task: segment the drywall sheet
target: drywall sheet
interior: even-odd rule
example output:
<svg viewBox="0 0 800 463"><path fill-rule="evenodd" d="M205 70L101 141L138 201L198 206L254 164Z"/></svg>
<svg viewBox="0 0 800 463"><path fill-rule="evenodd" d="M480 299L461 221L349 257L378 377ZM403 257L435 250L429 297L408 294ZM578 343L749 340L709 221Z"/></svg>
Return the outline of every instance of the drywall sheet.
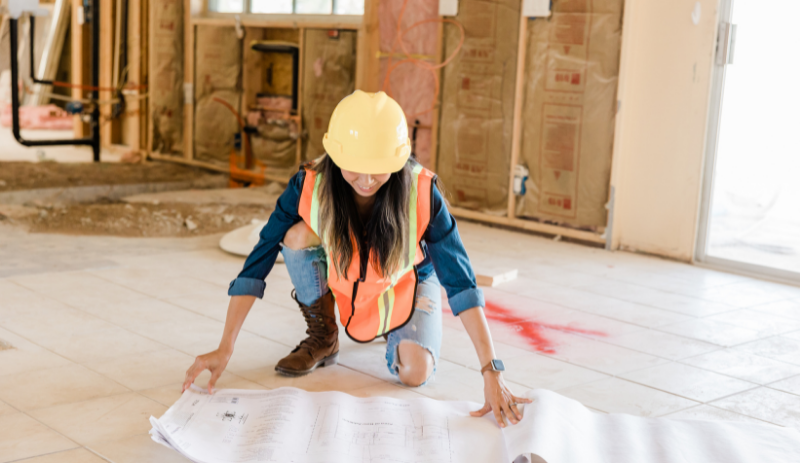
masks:
<svg viewBox="0 0 800 463"><path fill-rule="evenodd" d="M235 135L240 129L236 116L225 106L213 99L224 99L240 113L241 96L240 85L242 46L234 27L197 26L196 31L195 74L194 157L200 160L227 164Z"/></svg>
<svg viewBox="0 0 800 463"><path fill-rule="evenodd" d="M518 203L517 214L580 227L598 228L606 225L607 213L605 206L608 199L616 106L616 92L618 80L623 0L554 0L552 17L529 20L522 136L520 162L530 170L525 197Z"/></svg>
<svg viewBox="0 0 800 463"><path fill-rule="evenodd" d="M498 213L506 210L508 196L515 81L520 8L521 2L513 0L462 0L459 4L459 12L456 18L464 26L466 37L463 48L457 58L444 69L439 156L437 171L443 181L452 205L477 210ZM451 24L445 24L445 54L449 55L459 42L460 34L458 28Z"/></svg>
<svg viewBox="0 0 800 463"><path fill-rule="evenodd" d="M323 154L322 136L327 132L328 123L333 110L340 100L354 91L355 76L356 32L352 31L317 29L306 29L302 54L303 65L302 114L304 134L304 160L311 160Z"/></svg>
<svg viewBox="0 0 800 463"><path fill-rule="evenodd" d="M390 59L389 55L394 47L394 54L391 59L393 66L405 59L404 51L396 41L397 22L404 0L380 0L378 7L380 42L380 83L383 89L397 101L403 109L408 119L410 137L416 125L416 137L414 143L414 153L419 161L426 167L434 169L430 164L431 156L431 129L434 113L430 110L435 98L435 77L431 71L409 62L397 65L392 72L388 86L384 84ZM438 24L434 22L427 22L414 27L403 36L403 43L407 51L414 57L432 65L436 64L436 40ZM438 0L409 0L402 20L401 29L407 29L422 21L438 19Z"/></svg>
<svg viewBox="0 0 800 463"><path fill-rule="evenodd" d="M183 20L183 0L162 0L157 2L150 2L150 24L151 30L149 92L149 104L153 127L152 150L165 154L183 151L183 90L184 73L183 64L184 43Z"/></svg>

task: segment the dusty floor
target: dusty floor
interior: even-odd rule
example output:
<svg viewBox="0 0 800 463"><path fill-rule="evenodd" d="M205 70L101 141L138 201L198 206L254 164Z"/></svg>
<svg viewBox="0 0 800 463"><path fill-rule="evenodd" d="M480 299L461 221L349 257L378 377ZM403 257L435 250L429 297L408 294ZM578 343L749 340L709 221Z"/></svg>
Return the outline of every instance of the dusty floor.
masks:
<svg viewBox="0 0 800 463"><path fill-rule="evenodd" d="M207 170L166 162L155 161L144 164L95 163L20 162L0 162L0 192L6 191L102 185L181 182L188 182L202 188L203 184L219 183L220 174L211 174Z"/></svg>
<svg viewBox="0 0 800 463"><path fill-rule="evenodd" d="M51 233L153 237L168 236L188 236L226 232L250 223L253 219L266 220L271 212L275 197L261 203L252 200L250 204L216 204L188 203L184 201L166 202L156 200L129 204L101 197L90 204L67 204L37 200L21 205L0 205L0 221L21 226L34 233ZM207 188L225 183L225 177L200 169L162 162L154 162L141 165L109 163L0 162L0 192L50 188L63 188L105 185L183 183L194 188Z"/></svg>
<svg viewBox="0 0 800 463"><path fill-rule="evenodd" d="M14 217L4 216L4 207L0 205L0 219L19 225L34 233L55 233L85 235L107 235L131 237L181 237L211 234L226 232L250 223L254 219L267 220L273 208L265 206L249 205L162 203L154 204L130 204L122 202L109 203L64 205L21 209L16 207L11 213Z"/></svg>
<svg viewBox="0 0 800 463"><path fill-rule="evenodd" d="M513 266L520 270L520 279L486 291L487 313L499 356L507 364L506 380L516 392L545 387L578 400L595 410L661 417L743 420L800 428L800 289L622 252L615 253L462 222L459 227L475 267ZM179 455L149 440L149 415L159 416L179 397L181 380L193 357L217 347L228 303L227 284L240 270L244 260L218 250L219 235L184 238L128 238L32 234L0 224L0 339L14 347L0 351L0 461L125 463L186 461ZM361 396L380 395L481 401L483 388L476 356L459 320L446 313L442 353L435 381L419 389L404 388L386 371L384 341L357 345L342 335L340 364L297 379L278 377L273 365L303 337L303 320L290 296L291 285L284 266L278 265L267 281L266 294L249 315L229 366L218 387L265 389L291 385L309 390L338 390ZM205 385L207 373L197 383Z"/></svg>

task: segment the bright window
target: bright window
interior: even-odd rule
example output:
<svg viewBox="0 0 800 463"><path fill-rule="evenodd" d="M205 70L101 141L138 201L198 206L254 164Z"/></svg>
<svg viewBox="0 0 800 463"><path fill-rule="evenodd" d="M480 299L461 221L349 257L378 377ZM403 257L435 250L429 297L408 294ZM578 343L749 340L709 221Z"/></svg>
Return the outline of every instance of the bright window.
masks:
<svg viewBox="0 0 800 463"><path fill-rule="evenodd" d="M293 0L253 0L251 3L251 13L274 14L289 14L293 13Z"/></svg>
<svg viewBox="0 0 800 463"><path fill-rule="evenodd" d="M334 2L334 14L351 15L363 15L364 9L364 0L339 0Z"/></svg>
<svg viewBox="0 0 800 463"><path fill-rule="evenodd" d="M209 0L209 11L221 13L245 13L246 4L249 3L249 13L262 14L292 14L335 15L362 15L364 10L364 0L252 0L248 2L241 0Z"/></svg>
<svg viewBox="0 0 800 463"><path fill-rule="evenodd" d="M244 0L209 0L209 10L211 11L223 13L242 13L244 6Z"/></svg>

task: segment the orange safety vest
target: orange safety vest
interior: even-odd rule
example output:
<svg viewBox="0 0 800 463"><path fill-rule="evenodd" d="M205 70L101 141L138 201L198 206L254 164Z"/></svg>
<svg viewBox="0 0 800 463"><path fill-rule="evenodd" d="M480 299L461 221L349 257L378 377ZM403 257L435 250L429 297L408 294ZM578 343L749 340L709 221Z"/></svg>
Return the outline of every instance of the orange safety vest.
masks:
<svg viewBox="0 0 800 463"><path fill-rule="evenodd" d="M354 251L346 279L337 274L332 258L328 255L328 284L336 300L341 321L349 337L358 342L368 342L406 324L413 314L418 282L416 266L425 258L420 243L430 221L433 182L435 175L417 163L412 172L412 184L409 203L409 231L408 248L399 270L390 276L382 277L374 268L370 258L364 275L360 273L360 259L357 249ZM307 225L322 239L319 227L319 201L318 192L321 176L314 171L307 169L299 205L299 214ZM327 249L323 238L323 246Z"/></svg>

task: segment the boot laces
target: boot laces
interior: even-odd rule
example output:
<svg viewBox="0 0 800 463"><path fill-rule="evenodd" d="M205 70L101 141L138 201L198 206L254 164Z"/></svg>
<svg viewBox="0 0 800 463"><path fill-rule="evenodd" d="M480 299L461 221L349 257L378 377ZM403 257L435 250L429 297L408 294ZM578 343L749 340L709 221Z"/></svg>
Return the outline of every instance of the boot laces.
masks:
<svg viewBox="0 0 800 463"><path fill-rule="evenodd" d="M307 347L312 349L324 347L326 343L326 339L329 334L322 312L321 307L317 306L313 307L308 307L300 306L302 311L307 325L306 333L309 337L302 341L298 347Z"/></svg>

